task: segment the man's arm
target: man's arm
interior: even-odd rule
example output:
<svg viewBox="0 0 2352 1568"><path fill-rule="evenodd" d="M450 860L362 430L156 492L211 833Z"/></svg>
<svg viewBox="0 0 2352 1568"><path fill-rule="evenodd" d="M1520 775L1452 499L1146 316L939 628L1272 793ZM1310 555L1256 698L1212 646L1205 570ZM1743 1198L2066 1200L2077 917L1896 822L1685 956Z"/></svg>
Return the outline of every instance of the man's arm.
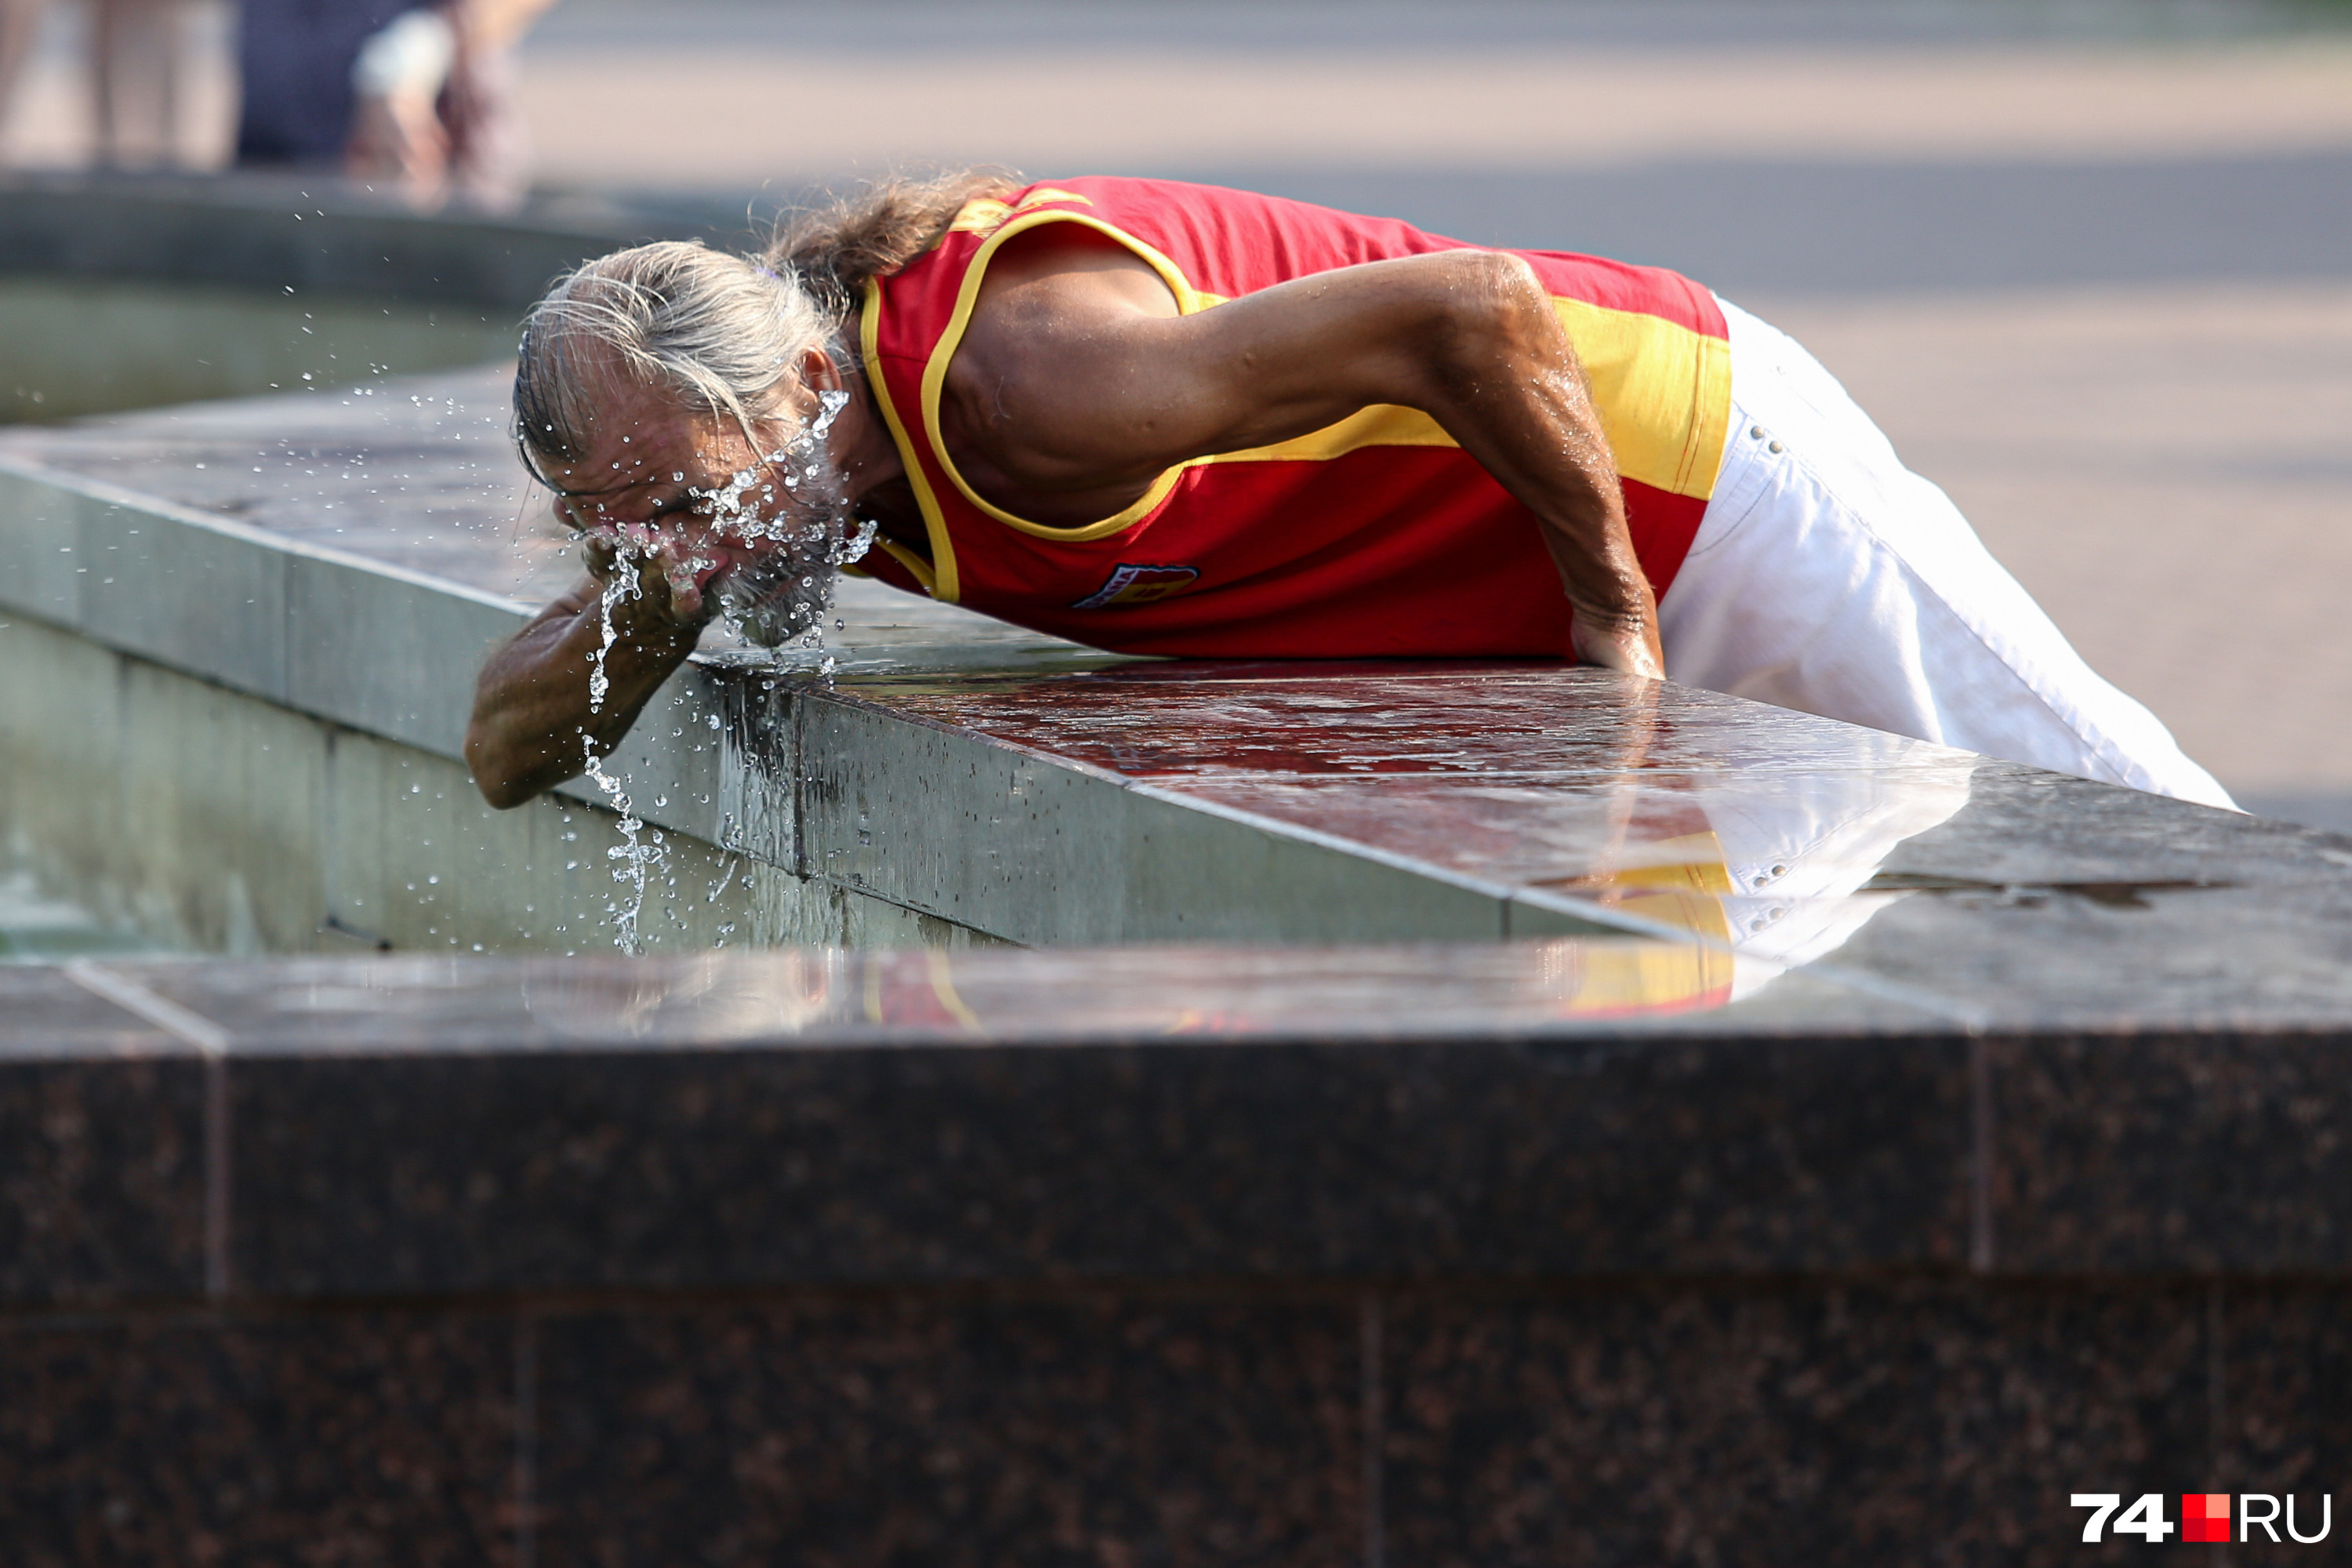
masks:
<svg viewBox="0 0 2352 1568"><path fill-rule="evenodd" d="M1011 490L1074 496L1142 486L1177 462L1279 442L1321 428L1375 404L1424 411L1538 519L1573 611L1574 652L1587 661L1648 676L1663 674L1654 599L1633 553L1614 465L1577 356L1539 280L1520 259L1471 249L1368 264L1295 280L1185 318L1141 259L1077 225L1050 225L1016 238L993 261L970 329L950 374L962 443Z"/></svg>
<svg viewBox="0 0 2352 1568"><path fill-rule="evenodd" d="M594 575L560 597L489 657L480 674L466 741L466 757L478 786L491 806L508 810L583 771L590 739L600 758L617 745L656 691L692 652L708 611L678 616L657 564L638 571L638 593L614 606L614 638L604 656L608 689L592 708L592 681L599 651L604 649L604 585Z"/></svg>

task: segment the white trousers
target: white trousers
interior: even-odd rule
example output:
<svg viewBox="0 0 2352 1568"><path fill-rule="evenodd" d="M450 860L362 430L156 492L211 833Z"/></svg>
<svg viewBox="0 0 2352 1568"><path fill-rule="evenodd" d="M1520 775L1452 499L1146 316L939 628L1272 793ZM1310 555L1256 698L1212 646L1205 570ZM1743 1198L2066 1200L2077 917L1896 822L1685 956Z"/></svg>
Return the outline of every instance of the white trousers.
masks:
<svg viewBox="0 0 2352 1568"><path fill-rule="evenodd" d="M2216 780L2185 755L2156 716L2093 672L2029 595L1991 556L1943 490L1903 467L1887 439L1811 354L1785 334L1725 301L1733 362L1732 421L1719 478L1692 549L1659 608L1667 676L1683 682L2043 768L2228 808L2233 804Z"/></svg>

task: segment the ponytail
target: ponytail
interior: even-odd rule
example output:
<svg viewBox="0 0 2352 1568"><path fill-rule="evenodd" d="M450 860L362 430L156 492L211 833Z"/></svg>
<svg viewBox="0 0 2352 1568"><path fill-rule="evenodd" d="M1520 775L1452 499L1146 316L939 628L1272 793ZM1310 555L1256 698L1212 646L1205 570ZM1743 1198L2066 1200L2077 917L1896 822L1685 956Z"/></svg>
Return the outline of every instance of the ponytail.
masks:
<svg viewBox="0 0 2352 1568"><path fill-rule="evenodd" d="M1018 177L1005 171L964 170L923 179L894 175L877 182L857 195L802 214L783 223L763 256L766 267L780 274L789 268L826 312L845 323L860 307L867 281L893 274L936 244L965 205L975 199L1005 196L1021 188Z"/></svg>

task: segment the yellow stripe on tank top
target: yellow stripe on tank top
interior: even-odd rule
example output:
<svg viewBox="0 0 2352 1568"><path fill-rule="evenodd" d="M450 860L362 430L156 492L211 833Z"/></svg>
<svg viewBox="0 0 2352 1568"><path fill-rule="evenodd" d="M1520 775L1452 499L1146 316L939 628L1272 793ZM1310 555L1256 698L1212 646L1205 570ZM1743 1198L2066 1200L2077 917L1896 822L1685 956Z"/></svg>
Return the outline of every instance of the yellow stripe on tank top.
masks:
<svg viewBox="0 0 2352 1568"><path fill-rule="evenodd" d="M1034 537L1083 542L1121 532L1159 506L1180 480L1187 463L1165 470L1139 500L1112 517L1077 527L1058 527L1031 522L998 507L980 495L959 471L948 451L940 422L940 404L949 367L968 327L989 262L1003 245L1024 231L1052 222L1072 223L1102 233L1133 252L1157 273L1170 289L1182 316L1201 310L1201 298L1175 263L1150 245L1091 215L1041 209L1015 213L990 230L968 263L949 321L929 357L920 386L919 407L927 437L940 469L964 499L987 516Z"/></svg>
<svg viewBox="0 0 2352 1568"><path fill-rule="evenodd" d="M1621 476L1661 490L1704 500L1711 495L1726 437L1731 394L1728 343L1659 318L1555 296L1555 309L1582 363ZM1376 405L1336 424L1286 442L1201 459L1204 462L1327 460L1360 448L1381 447L1453 447L1457 445L1432 417L1417 410ZM1227 301L1217 296L1200 295L1203 309Z"/></svg>
<svg viewBox="0 0 2352 1568"><path fill-rule="evenodd" d="M897 448L921 515L932 552L929 562L887 540L877 539L884 550L909 571L928 595L944 603L960 601L960 575L953 544L942 510L928 479L919 454L900 417L887 382L879 353L878 338L882 296L879 282L870 279L866 284L860 327L860 352L868 383Z"/></svg>

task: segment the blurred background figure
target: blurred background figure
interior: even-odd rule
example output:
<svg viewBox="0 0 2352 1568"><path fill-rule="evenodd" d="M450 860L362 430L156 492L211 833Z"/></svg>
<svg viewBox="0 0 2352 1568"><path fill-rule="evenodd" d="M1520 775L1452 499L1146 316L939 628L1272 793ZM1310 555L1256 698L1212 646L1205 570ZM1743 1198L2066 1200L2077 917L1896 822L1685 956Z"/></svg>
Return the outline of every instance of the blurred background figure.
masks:
<svg viewBox="0 0 2352 1568"><path fill-rule="evenodd" d="M101 167L135 170L169 167L184 161L181 130L183 79L185 68L187 8L183 0L86 0L88 76L93 110L93 163ZM9 111L49 7L49 0L0 0L0 119Z"/></svg>
<svg viewBox="0 0 2352 1568"><path fill-rule="evenodd" d="M236 49L243 90L235 158L241 167L317 168L395 190L421 208L453 200L475 209L504 212L520 205L528 189L528 142L513 102L509 50L552 0L453 0L447 5L418 5L404 0L242 0Z"/></svg>

